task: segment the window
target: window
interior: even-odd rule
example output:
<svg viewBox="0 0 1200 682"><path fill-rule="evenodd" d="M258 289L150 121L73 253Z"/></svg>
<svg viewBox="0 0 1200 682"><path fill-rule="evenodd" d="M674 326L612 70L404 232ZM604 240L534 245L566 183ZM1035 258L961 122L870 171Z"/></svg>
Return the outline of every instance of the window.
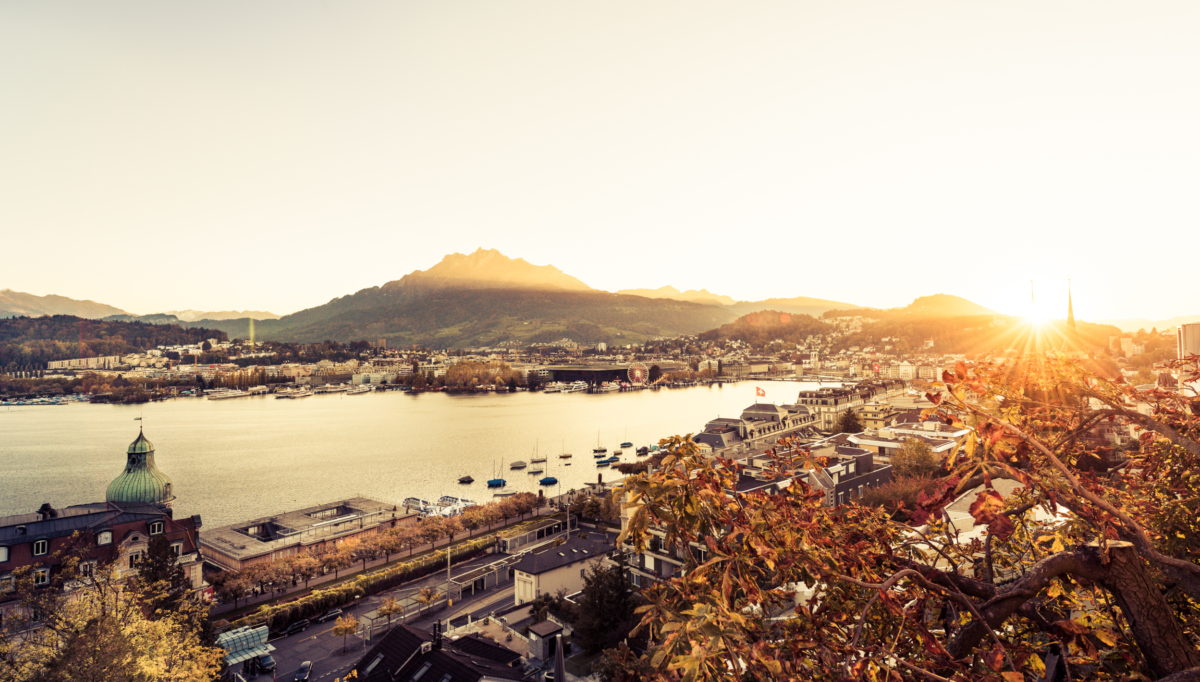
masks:
<svg viewBox="0 0 1200 682"><path fill-rule="evenodd" d="M39 556L46 555L48 552L48 540L38 540L33 543L33 556Z"/></svg>
<svg viewBox="0 0 1200 682"><path fill-rule="evenodd" d="M0 563L8 562L9 558L9 548L6 546L0 546Z"/></svg>
<svg viewBox="0 0 1200 682"><path fill-rule="evenodd" d="M182 548L182 542L171 543L171 550L173 554L177 557L181 556Z"/></svg>
<svg viewBox="0 0 1200 682"><path fill-rule="evenodd" d="M79 572L81 576L88 577L92 577L94 574L96 562L94 561L84 561L79 566Z"/></svg>
<svg viewBox="0 0 1200 682"><path fill-rule="evenodd" d="M14 577L7 575L0 578L0 594L10 591L14 589Z"/></svg>
<svg viewBox="0 0 1200 682"><path fill-rule="evenodd" d="M49 581L49 569L39 569L34 574L34 584L38 586L48 585Z"/></svg>
<svg viewBox="0 0 1200 682"><path fill-rule="evenodd" d="M139 562L140 562L142 554L141 552L135 552L129 554L129 566L131 569L136 567Z"/></svg>
<svg viewBox="0 0 1200 682"><path fill-rule="evenodd" d="M151 535L155 535L163 533L163 522L159 521L149 523L149 531Z"/></svg>
<svg viewBox="0 0 1200 682"><path fill-rule="evenodd" d="M107 530L101 531L97 534L97 545L106 545L111 544L112 540L112 532Z"/></svg>

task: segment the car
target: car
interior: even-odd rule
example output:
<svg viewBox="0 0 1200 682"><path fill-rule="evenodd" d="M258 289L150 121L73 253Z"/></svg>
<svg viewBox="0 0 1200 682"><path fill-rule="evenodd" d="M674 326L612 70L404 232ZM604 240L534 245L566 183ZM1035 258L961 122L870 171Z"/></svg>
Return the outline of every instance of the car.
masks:
<svg viewBox="0 0 1200 682"><path fill-rule="evenodd" d="M324 622L337 619L343 615L342 609L333 609L328 611L319 617L313 620L317 623L324 623Z"/></svg>
<svg viewBox="0 0 1200 682"><path fill-rule="evenodd" d="M296 633L306 631L311 622L307 619L302 619L291 624L285 631L285 636L290 636Z"/></svg>
<svg viewBox="0 0 1200 682"><path fill-rule="evenodd" d="M304 661L300 666L294 678L296 682L308 682L310 679L313 665L311 661Z"/></svg>
<svg viewBox="0 0 1200 682"><path fill-rule="evenodd" d="M257 663L258 668L261 672L268 673L275 671L277 664L276 662L270 654L263 654L258 657Z"/></svg>

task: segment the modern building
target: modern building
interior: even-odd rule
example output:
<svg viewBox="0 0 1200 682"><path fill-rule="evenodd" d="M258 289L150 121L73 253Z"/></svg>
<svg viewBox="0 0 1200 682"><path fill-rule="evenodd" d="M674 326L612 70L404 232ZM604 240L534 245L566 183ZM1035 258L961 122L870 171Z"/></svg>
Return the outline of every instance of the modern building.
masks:
<svg viewBox="0 0 1200 682"><path fill-rule="evenodd" d="M512 566L515 588L515 606L529 602L544 594L557 594L561 589L570 594L582 590L588 568L608 555L616 548L610 537L602 533L589 533L586 538L571 536L566 542L524 554L520 560Z"/></svg>
<svg viewBox="0 0 1200 682"><path fill-rule="evenodd" d="M416 523L420 515L393 504L357 497L211 529L199 534L206 560L224 570L239 570L251 564L272 561L307 551L317 551L327 546L334 546L352 538L378 533L398 526Z"/></svg>
<svg viewBox="0 0 1200 682"><path fill-rule="evenodd" d="M1193 355L1200 355L1200 323L1189 323L1180 325L1177 328L1176 336L1177 344L1177 359L1181 360Z"/></svg>
<svg viewBox="0 0 1200 682"><path fill-rule="evenodd" d="M92 369L113 369L122 365L122 360L120 356L100 356L98 357L74 359L48 362L47 367L50 370L69 370Z"/></svg>

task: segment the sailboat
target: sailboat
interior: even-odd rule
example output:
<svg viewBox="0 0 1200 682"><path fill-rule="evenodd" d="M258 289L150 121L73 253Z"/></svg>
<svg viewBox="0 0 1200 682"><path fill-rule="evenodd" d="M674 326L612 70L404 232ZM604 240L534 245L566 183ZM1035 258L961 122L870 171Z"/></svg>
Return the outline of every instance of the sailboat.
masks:
<svg viewBox="0 0 1200 682"><path fill-rule="evenodd" d="M535 453L532 459L531 458L531 463L534 464L542 463L546 462L547 458L538 454L538 449L535 445Z"/></svg>
<svg viewBox="0 0 1200 682"><path fill-rule="evenodd" d="M506 484L506 480L497 477L492 479L488 480L487 485L490 488L503 488ZM495 468L493 468L493 476L495 476ZM501 466L502 468L503 464L502 462Z"/></svg>
<svg viewBox="0 0 1200 682"><path fill-rule="evenodd" d="M621 443L620 446L622 448L629 448L633 447L633 443L626 440L626 441ZM626 427L625 436L627 440L627 429Z"/></svg>
<svg viewBox="0 0 1200 682"><path fill-rule="evenodd" d="M607 457L607 448L600 445L600 436L598 431L597 447L593 449L593 457L598 459Z"/></svg>
<svg viewBox="0 0 1200 682"><path fill-rule="evenodd" d="M556 485L558 482L557 478L547 473L547 475L539 480L539 485Z"/></svg>
<svg viewBox="0 0 1200 682"><path fill-rule="evenodd" d="M563 443L563 450L559 457L561 459L570 459L574 455L565 452L565 440Z"/></svg>

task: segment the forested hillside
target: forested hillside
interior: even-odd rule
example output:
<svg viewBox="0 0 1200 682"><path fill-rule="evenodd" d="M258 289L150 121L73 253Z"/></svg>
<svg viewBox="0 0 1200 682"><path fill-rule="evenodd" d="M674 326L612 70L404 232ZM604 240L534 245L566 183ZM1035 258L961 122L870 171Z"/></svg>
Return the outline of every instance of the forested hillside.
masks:
<svg viewBox="0 0 1200 682"><path fill-rule="evenodd" d="M0 319L0 368L6 368L12 365L44 368L47 362L75 358L125 354L153 348L160 345L194 344L213 337L225 341L227 337L223 331L203 328L185 329L177 325L159 325L136 322L94 320L65 315L33 318L23 317Z"/></svg>
<svg viewBox="0 0 1200 682"><path fill-rule="evenodd" d="M508 340L532 342L557 340L566 337L581 343L627 343L652 337L700 333L730 320L733 316L721 307L669 300L605 293L519 289L434 289L417 295L380 288L371 288L283 318L256 322L256 339L307 342L386 338L390 346L416 344L437 348L489 345ZM228 321L204 321L200 323L217 327L236 337L248 337L247 319Z"/></svg>
<svg viewBox="0 0 1200 682"><path fill-rule="evenodd" d="M826 334L834 330L832 326L809 315L797 314L768 310L745 315L730 323L699 335L702 341L718 341L735 340L758 346L763 346L775 340L781 340L787 343L803 344L809 336Z"/></svg>

